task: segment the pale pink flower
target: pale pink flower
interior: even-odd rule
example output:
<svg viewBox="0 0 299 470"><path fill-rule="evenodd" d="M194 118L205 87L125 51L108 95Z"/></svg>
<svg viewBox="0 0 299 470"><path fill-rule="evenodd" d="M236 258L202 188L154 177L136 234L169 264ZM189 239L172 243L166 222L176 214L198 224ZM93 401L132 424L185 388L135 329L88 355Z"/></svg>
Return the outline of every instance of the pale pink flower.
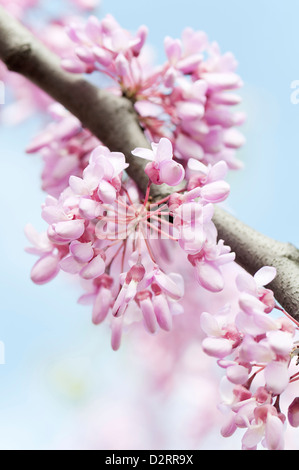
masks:
<svg viewBox="0 0 299 470"><path fill-rule="evenodd" d="M100 5L101 1L102 0L72 0L72 3L75 3L79 8L80 9L84 11L87 10L87 11L95 9L96 7Z"/></svg>
<svg viewBox="0 0 299 470"><path fill-rule="evenodd" d="M184 30L181 39L173 39L169 37L165 38L166 63L157 67L149 66L146 46L147 28L142 25L134 35L122 28L110 14L100 21L94 15L88 19L85 25L72 23L68 27L68 34L74 45L72 53L64 54L63 66L74 73L85 73L99 72L108 76L113 83L115 93L121 93L133 100L148 139L157 142L163 137L171 140L176 158L188 161L191 157L212 165L222 160L226 162L229 168L235 169L242 166L235 157L235 150L244 144L244 138L236 128L244 122L244 113L230 111L233 105L240 103L240 98L230 91L242 87L242 81L235 72L236 62L231 53L222 55L216 43L210 44L205 33L188 28ZM172 181L179 180L179 167L169 161L168 170L172 167L173 176L167 175ZM150 177L159 183L159 177L156 166L152 163L147 170Z"/></svg>
<svg viewBox="0 0 299 470"><path fill-rule="evenodd" d="M299 399L297 396L290 405L288 409L288 420L292 427L299 427Z"/></svg>
<svg viewBox="0 0 299 470"><path fill-rule="evenodd" d="M146 173L154 184L160 184L165 183L171 186L176 186L184 179L185 172L181 164L178 163L173 160L173 151L171 142L165 138L161 138L158 144L152 143L152 150L141 148L137 148L132 151L132 155L152 161L152 163L148 163L145 168Z"/></svg>
<svg viewBox="0 0 299 470"><path fill-rule="evenodd" d="M208 241L206 241L201 251L194 255L189 254L188 259L195 268L196 278L201 285L212 292L220 292L224 287L224 280L221 269L222 265L233 262L235 258L235 253L232 253L230 247L224 245L223 240L219 240L218 244L213 244Z"/></svg>
<svg viewBox="0 0 299 470"><path fill-rule="evenodd" d="M202 329L208 337L203 340L202 345L204 351L209 355L219 358L223 358L230 355L234 348L238 347L242 341L242 336L235 326L233 322L229 320L229 316L227 313L227 308L222 311L220 311L218 315L212 315L207 312L203 312L200 317L200 324Z"/></svg>
<svg viewBox="0 0 299 470"><path fill-rule="evenodd" d="M255 408L254 419L242 439L243 448L248 449L254 449L263 438L265 436L264 444L270 450L283 450L284 444L283 432L284 428L283 422L278 415L276 409L270 405L266 405Z"/></svg>
<svg viewBox="0 0 299 470"><path fill-rule="evenodd" d="M165 51L171 65L175 68L184 73L191 73L195 71L203 60L202 52L207 44L208 43L206 34L202 32L194 32L190 29L186 29L183 34L182 41L178 39L173 39L167 36L164 41Z"/></svg>
<svg viewBox="0 0 299 470"><path fill-rule="evenodd" d="M59 262L61 258L62 254L58 248L50 241L46 233L38 233L32 225L28 224L25 228L25 235L33 246L26 249L27 252L39 256L39 260L34 265L31 272L31 278L34 283L41 285L50 281L56 277L60 270Z"/></svg>
<svg viewBox="0 0 299 470"><path fill-rule="evenodd" d="M228 169L227 165L223 160L213 165L205 165L201 162L191 158L188 162L189 177L188 190L193 190L199 187L202 189L197 193L205 203L218 203L223 201L228 197L230 190L230 186L225 180Z"/></svg>
<svg viewBox="0 0 299 470"><path fill-rule="evenodd" d="M141 26L135 35L133 35L121 27L111 15L107 15L100 22L95 16L91 16L87 21L86 25L75 23L69 25L68 30L69 37L75 44L75 56L70 55L62 61L63 67L69 71L76 73L85 72L90 73L97 70L107 74L111 78L120 83L121 86L127 88L135 88L139 78L138 66L136 67L136 59L139 55L147 37L147 27ZM137 71L133 73L134 67Z"/></svg>
<svg viewBox="0 0 299 470"><path fill-rule="evenodd" d="M272 281L276 271L270 267L264 267L253 276L243 273L236 275L236 286L239 290L239 311L233 311L228 307L215 314L204 312L201 316L201 327L207 336L202 342L203 349L208 355L218 358L218 365L225 370L225 376L222 381L222 401L221 408L229 411L229 415L222 429L222 435L228 437L232 435L238 427L246 430L242 440L243 449L256 449L260 442L267 449L280 449L284 448L285 414L281 410L281 397L285 395L290 383L297 380L298 373L291 375L290 368L291 359L295 356L294 339L296 331L295 325L285 317L276 319L269 316L269 312L273 309L270 292L265 296L265 290L264 285ZM290 420L294 421L291 407ZM294 404L294 417L296 414L296 405Z"/></svg>
<svg viewBox="0 0 299 470"><path fill-rule="evenodd" d="M240 274L236 280L239 290L258 297L260 301L264 303L266 306L265 312L268 313L272 311L275 306L275 303L272 291L263 287L268 284L275 278L276 274L276 269L272 267L265 266L260 269L253 277L245 273L244 274Z"/></svg>
<svg viewBox="0 0 299 470"><path fill-rule="evenodd" d="M40 258L35 264L32 269L31 274L31 278L34 283L41 285L46 283L50 281L58 275L59 271L59 259L58 255L49 254Z"/></svg>
<svg viewBox="0 0 299 470"><path fill-rule="evenodd" d="M39 0L1 0L0 3L6 9L14 16L21 20L23 16L28 10L37 6Z"/></svg>
<svg viewBox="0 0 299 470"><path fill-rule="evenodd" d="M50 106L49 111L53 121L40 133L35 137L27 148L27 153L31 154L35 153L39 153L42 157L44 164L42 175L42 189L52 196L58 198L61 192L68 187L70 176L76 177L82 176L82 172L88 164L90 153L99 145L99 141L87 130L82 128L81 123L61 106L57 104Z"/></svg>
<svg viewBox="0 0 299 470"><path fill-rule="evenodd" d="M89 164L83 172L83 178L71 176L70 181L70 186L75 193L84 196L91 196L96 189L97 189L98 196L103 203L109 204L114 202L121 185L121 174L123 170L127 168L128 164L126 164L124 155L118 152L110 152L105 146L98 146L93 151L90 157Z"/></svg>

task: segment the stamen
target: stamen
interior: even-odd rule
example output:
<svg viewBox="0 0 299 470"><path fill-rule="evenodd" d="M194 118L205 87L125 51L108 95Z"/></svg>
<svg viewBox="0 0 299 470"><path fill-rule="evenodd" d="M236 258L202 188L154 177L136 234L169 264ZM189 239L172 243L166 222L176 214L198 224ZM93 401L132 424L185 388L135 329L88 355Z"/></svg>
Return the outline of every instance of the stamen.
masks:
<svg viewBox="0 0 299 470"><path fill-rule="evenodd" d="M295 323L298 329L299 329L299 322L296 320L290 315L282 308L278 305L276 303L275 308L278 310L284 313L289 319L290 320Z"/></svg>
<svg viewBox="0 0 299 470"><path fill-rule="evenodd" d="M162 230L158 228L152 224L148 222L147 221L147 225L151 228L155 230L162 235L164 235L171 240L176 241L178 241L178 239L173 237Z"/></svg>

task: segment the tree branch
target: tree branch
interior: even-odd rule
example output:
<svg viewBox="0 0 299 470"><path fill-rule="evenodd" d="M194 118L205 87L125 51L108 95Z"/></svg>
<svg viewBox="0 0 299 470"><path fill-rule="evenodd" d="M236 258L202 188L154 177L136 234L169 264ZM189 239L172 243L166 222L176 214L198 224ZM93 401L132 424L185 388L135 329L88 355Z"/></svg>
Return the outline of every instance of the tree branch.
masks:
<svg viewBox="0 0 299 470"><path fill-rule="evenodd" d="M139 124L138 119L131 102L127 98L114 96L106 91L97 88L82 77L65 72L60 66L59 58L50 51L23 26L0 7L0 57L10 70L22 74L52 97L55 101L59 102L82 122L83 126L87 128L97 137L112 151L119 151L124 153L130 166L127 171L129 175L137 184L144 194L148 183L148 179L144 171L146 161L132 156L131 151L137 147L150 147ZM277 270L277 277L269 287L273 290L277 300L295 319L299 320L299 250L290 244L278 242L259 233L216 206L214 220L220 238L224 240L236 254L236 260L245 270L252 274L265 265L274 266ZM153 198L163 197L171 192L169 188L164 185L153 187L152 194Z"/></svg>
<svg viewBox="0 0 299 470"><path fill-rule="evenodd" d="M138 120L131 103L128 99L114 96L105 90L95 87L81 76L69 73L63 70L60 65L60 59L31 34L28 30L6 12L4 8L0 6L0 57L9 70L23 75L67 109L81 121L83 126L87 128L107 146L112 151L119 151L124 153L130 166L128 172L135 180L140 182L140 188L145 192L148 180L141 165L145 166L146 162L142 160L141 162L131 155L132 148L138 147L148 147L149 144L140 128Z"/></svg>
<svg viewBox="0 0 299 470"><path fill-rule="evenodd" d="M259 269L264 266L272 266L276 268L277 272L277 276L268 287L273 290L276 299L291 316L299 322L299 251L294 245L277 241L258 232L218 207L215 207L214 221L217 228L219 238L225 240L225 243L231 247L236 254L236 262L252 275Z"/></svg>

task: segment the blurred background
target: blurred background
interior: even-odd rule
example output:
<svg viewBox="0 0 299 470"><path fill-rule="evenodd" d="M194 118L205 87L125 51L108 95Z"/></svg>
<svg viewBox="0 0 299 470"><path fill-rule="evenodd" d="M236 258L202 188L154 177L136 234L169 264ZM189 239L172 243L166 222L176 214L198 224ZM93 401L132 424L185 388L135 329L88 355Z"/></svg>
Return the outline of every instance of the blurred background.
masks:
<svg viewBox="0 0 299 470"><path fill-rule="evenodd" d="M214 391L212 383L198 377L175 382L170 397L149 388L147 380L148 369L135 347L130 347L129 338L117 354L110 350L110 336L106 329L92 326L90 308L77 305L80 288L61 275L46 286L36 287L29 278L34 259L23 251L27 244L23 228L29 221L39 230L46 228L40 217L40 207L46 197L40 189L41 162L39 157L26 155L24 150L41 126L40 118L32 118L14 127L1 124L0 133L1 216L0 325L0 340L5 344L5 365L0 365L0 449L207 449L239 449L238 438L222 439L219 433L219 412L205 415L205 405ZM218 42L223 52L232 51L239 63L238 72L244 81L242 109L248 114L247 123L241 128L248 142L237 155L245 164L243 169L229 176L232 190L228 202L230 208L241 220L273 238L299 245L298 211L299 137L299 106L291 102L292 82L299 79L299 3L289 0L254 0L250 2L211 0L169 0L145 2L138 0L102 0L97 12L99 18L110 12L124 28L134 31L143 23L149 27L148 43L153 46L158 63L164 61L163 41L165 36L179 37L186 26L205 31L210 39ZM72 2L58 2L40 1L39 11L34 20L38 22L48 15L56 16L61 9L72 14ZM207 423L208 433L199 432L200 423ZM201 366L210 372L212 361ZM192 423L193 428L186 433L186 423ZM289 447L298 445L290 439Z"/></svg>

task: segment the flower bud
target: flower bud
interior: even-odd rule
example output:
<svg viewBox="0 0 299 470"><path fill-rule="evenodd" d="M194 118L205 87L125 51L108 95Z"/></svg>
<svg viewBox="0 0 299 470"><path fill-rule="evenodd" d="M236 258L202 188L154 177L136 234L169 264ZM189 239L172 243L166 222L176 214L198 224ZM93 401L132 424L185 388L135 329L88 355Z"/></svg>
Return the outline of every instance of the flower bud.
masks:
<svg viewBox="0 0 299 470"><path fill-rule="evenodd" d="M288 409L288 418L289 422L292 427L299 427L299 397L296 397L291 404Z"/></svg>

